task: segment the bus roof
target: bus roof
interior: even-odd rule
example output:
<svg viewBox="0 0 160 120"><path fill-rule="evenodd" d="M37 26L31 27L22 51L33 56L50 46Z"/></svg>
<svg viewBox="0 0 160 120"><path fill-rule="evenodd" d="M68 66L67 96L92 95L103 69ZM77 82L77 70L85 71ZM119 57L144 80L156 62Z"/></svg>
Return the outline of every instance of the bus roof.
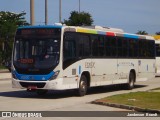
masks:
<svg viewBox="0 0 160 120"><path fill-rule="evenodd" d="M60 24L56 24L52 25L45 25L29 26L24 26L17 28L20 29L26 29L41 28L60 28L60 29L64 28L66 32L67 31L71 31L84 33L97 34L111 36L116 36L129 38L138 39L143 39L154 40L154 37L151 36L141 35L126 33L121 29L115 28L104 27L98 26L68 26Z"/></svg>
<svg viewBox="0 0 160 120"><path fill-rule="evenodd" d="M144 39L153 40L155 39L151 36L145 35L132 34L123 32L123 31L122 29L112 28L106 28L106 27L102 29L94 27L78 26L77 27L73 26L66 26L65 29L67 31L72 31L84 33L97 34L101 35L114 36L124 37L128 38L139 39Z"/></svg>

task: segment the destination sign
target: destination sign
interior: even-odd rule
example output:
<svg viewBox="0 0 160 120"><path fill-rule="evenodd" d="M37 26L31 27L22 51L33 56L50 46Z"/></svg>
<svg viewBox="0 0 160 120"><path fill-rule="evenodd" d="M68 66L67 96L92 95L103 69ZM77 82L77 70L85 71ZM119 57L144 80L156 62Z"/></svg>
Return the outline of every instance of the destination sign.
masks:
<svg viewBox="0 0 160 120"><path fill-rule="evenodd" d="M61 30L58 28L51 29L41 28L35 28L37 29L33 28L35 29L20 29L17 31L17 35L59 35Z"/></svg>

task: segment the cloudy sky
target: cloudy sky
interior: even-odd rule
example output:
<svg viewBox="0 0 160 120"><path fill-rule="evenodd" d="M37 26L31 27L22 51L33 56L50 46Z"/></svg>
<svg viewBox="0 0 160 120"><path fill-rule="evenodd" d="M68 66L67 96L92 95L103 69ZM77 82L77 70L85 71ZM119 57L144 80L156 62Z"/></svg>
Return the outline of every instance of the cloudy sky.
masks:
<svg viewBox="0 0 160 120"><path fill-rule="evenodd" d="M135 33L139 30L144 30L151 34L153 34L156 32L160 32L160 0L80 0L81 4L81 11L89 12L92 16L94 20L94 25L106 26L111 27L124 29L125 32ZM25 16L27 21L30 22L30 0L0 0L0 11L9 11L19 13L23 11L24 11L28 14ZM48 8L49 24L52 24L59 21L59 0L48 0ZM66 19L70 16L70 12L74 10L78 11L79 9L79 0L62 0L62 20ZM43 25L44 23L44 1L46 0L35 0L35 21L37 25Z"/></svg>

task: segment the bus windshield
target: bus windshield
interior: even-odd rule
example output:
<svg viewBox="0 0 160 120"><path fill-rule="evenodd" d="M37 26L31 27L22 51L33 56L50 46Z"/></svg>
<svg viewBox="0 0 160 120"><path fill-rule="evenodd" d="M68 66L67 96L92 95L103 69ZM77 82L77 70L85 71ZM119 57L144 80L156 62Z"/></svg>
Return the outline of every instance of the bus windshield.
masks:
<svg viewBox="0 0 160 120"><path fill-rule="evenodd" d="M22 74L26 73L33 74L47 74L53 70L58 64L59 63L60 47L60 35L53 36L49 36L45 37L45 35L41 36L26 35L28 36L26 37L22 35L20 36L16 36L15 40L14 49L13 63L17 71L18 72Z"/></svg>

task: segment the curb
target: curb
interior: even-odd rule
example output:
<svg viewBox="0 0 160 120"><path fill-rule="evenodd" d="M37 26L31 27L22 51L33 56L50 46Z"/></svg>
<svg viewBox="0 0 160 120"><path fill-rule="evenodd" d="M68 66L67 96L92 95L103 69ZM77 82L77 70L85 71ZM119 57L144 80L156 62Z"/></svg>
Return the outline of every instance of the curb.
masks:
<svg viewBox="0 0 160 120"><path fill-rule="evenodd" d="M5 69L1 70L0 69L0 73L9 73L9 70Z"/></svg>
<svg viewBox="0 0 160 120"><path fill-rule="evenodd" d="M1 77L2 74L2 78L0 77L0 82L1 81L11 80L11 74L8 69L1 69L0 71L0 75ZM4 73L4 74L3 75L3 73Z"/></svg>
<svg viewBox="0 0 160 120"><path fill-rule="evenodd" d="M89 103L93 104L102 105L106 106L119 108L126 109L134 111L141 112L155 113L160 114L160 110L148 109L141 108L134 106L125 105L121 104L109 103L103 102L99 100L96 100Z"/></svg>
<svg viewBox="0 0 160 120"><path fill-rule="evenodd" d="M3 78L5 79L0 79L0 83L2 81L9 81L13 79L9 78Z"/></svg>

